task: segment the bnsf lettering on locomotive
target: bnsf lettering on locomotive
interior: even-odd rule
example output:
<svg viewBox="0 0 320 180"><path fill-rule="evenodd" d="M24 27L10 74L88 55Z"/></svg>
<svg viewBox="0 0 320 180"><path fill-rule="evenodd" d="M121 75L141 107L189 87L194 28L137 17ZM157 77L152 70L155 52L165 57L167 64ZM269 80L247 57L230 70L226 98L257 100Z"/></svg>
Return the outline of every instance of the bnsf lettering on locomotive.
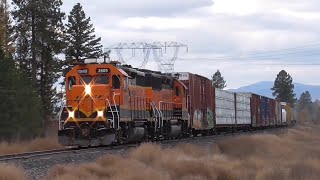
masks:
<svg viewBox="0 0 320 180"><path fill-rule="evenodd" d="M79 69L78 72L80 74L88 74L88 69Z"/></svg>
<svg viewBox="0 0 320 180"><path fill-rule="evenodd" d="M98 68L96 72L99 73L109 73L110 71L110 69L108 68Z"/></svg>

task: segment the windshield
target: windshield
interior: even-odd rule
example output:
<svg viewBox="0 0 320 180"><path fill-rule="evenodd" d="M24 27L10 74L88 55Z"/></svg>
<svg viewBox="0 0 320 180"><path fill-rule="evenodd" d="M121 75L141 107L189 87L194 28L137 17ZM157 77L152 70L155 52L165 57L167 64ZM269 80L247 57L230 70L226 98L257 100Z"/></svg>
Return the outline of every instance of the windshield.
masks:
<svg viewBox="0 0 320 180"><path fill-rule="evenodd" d="M96 79L95 84L108 84L109 82L109 76L100 76L96 77Z"/></svg>
<svg viewBox="0 0 320 180"><path fill-rule="evenodd" d="M81 76L81 80L82 78L81 83L90 84L93 79L93 77L91 76Z"/></svg>

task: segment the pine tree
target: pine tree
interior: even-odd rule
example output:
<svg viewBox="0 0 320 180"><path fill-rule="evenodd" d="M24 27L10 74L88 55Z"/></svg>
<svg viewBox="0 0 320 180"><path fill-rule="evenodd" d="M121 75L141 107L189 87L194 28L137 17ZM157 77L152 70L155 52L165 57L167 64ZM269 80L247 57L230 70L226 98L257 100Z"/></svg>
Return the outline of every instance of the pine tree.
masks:
<svg viewBox="0 0 320 180"><path fill-rule="evenodd" d="M39 1L35 0L13 0L14 10L12 13L15 24L15 28L14 28L16 39L17 48L15 57L18 62L21 69L27 72L32 82L33 87L35 87L40 97L43 108L43 117L45 121L50 119L53 111L55 92L52 85L56 82L60 72L60 60L55 57L55 55L60 54L65 46L63 39L63 25L62 21L64 18L64 14L60 9L62 2L61 0L43 0Z"/></svg>
<svg viewBox="0 0 320 180"><path fill-rule="evenodd" d="M94 34L95 30L93 26L90 22L91 20L89 16L87 19L85 13L80 3L77 3L73 8L68 17L68 22L66 25L66 36L65 40L67 44L66 52L65 52L67 59L71 59L80 60L83 58L99 58L102 54L102 45L100 44L101 38L97 38Z"/></svg>
<svg viewBox="0 0 320 180"><path fill-rule="evenodd" d="M218 70L213 74L212 78L212 82L214 87L220 89L224 89L227 85L226 86L226 81L224 79L221 75L220 71Z"/></svg>
<svg viewBox="0 0 320 180"><path fill-rule="evenodd" d="M301 95L299 101L298 99L299 105L299 111L306 109L310 111L309 112L312 110L312 106L313 104L311 96L309 92L307 90L305 93L304 91Z"/></svg>
<svg viewBox="0 0 320 180"><path fill-rule="evenodd" d="M42 128L41 107L40 100L35 90L31 85L30 81L25 73L16 68L15 62L11 59L5 56L2 50L0 50L0 75L1 79L0 84L0 108L2 111L0 114L0 137L4 140L25 139L31 139L35 136L38 136L41 132Z"/></svg>
<svg viewBox="0 0 320 180"><path fill-rule="evenodd" d="M294 86L292 78L285 70L281 70L278 74L274 82L274 86L270 89L274 92L272 93L276 98L276 100L278 100L282 102L287 102L291 104L293 107L294 102L296 101L295 96L296 95L294 92Z"/></svg>
<svg viewBox="0 0 320 180"><path fill-rule="evenodd" d="M7 2L7 0L0 0L0 48L4 51L7 56L10 55L11 55L14 53L13 39L13 34L12 30L10 14L9 10L9 6Z"/></svg>
<svg viewBox="0 0 320 180"><path fill-rule="evenodd" d="M320 122L320 104L317 109L315 120L318 122Z"/></svg>

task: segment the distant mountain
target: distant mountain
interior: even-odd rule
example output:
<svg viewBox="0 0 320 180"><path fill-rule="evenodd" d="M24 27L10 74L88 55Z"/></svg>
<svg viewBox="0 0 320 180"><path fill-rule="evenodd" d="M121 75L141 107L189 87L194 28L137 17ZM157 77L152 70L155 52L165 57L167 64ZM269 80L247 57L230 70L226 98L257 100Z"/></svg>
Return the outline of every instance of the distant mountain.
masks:
<svg viewBox="0 0 320 180"><path fill-rule="evenodd" d="M257 83L256 83L246 86L241 87L237 89L229 89L229 91L240 92L251 92L268 97L273 98L271 89L273 86L273 82L271 81L262 81ZM296 97L299 99L302 92L309 91L309 92L314 102L317 98L318 99L320 100L320 86L302 84L300 83L294 83L295 86L294 91L296 93Z"/></svg>

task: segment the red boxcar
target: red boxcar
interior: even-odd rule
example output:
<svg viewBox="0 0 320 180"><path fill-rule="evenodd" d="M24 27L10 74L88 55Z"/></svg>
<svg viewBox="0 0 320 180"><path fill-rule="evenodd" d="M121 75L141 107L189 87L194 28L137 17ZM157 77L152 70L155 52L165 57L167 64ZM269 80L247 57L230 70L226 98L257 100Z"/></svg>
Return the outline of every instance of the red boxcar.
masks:
<svg viewBox="0 0 320 180"><path fill-rule="evenodd" d="M276 125L280 126L282 123L282 110L281 103L278 101L275 102L275 107L276 121Z"/></svg>
<svg viewBox="0 0 320 180"><path fill-rule="evenodd" d="M215 124L215 120L214 116L215 112L214 96L215 98L214 91L211 80L207 78L199 75L186 72L181 73L175 73L179 80L183 82L187 86L188 90L188 110L190 117L191 127L195 130L199 130L210 129L214 128Z"/></svg>
<svg viewBox="0 0 320 180"><path fill-rule="evenodd" d="M261 117L261 109L260 111L261 97L259 95L253 94L252 93L251 102L252 119L252 126L255 127L259 127L263 126L264 122L262 118Z"/></svg>

